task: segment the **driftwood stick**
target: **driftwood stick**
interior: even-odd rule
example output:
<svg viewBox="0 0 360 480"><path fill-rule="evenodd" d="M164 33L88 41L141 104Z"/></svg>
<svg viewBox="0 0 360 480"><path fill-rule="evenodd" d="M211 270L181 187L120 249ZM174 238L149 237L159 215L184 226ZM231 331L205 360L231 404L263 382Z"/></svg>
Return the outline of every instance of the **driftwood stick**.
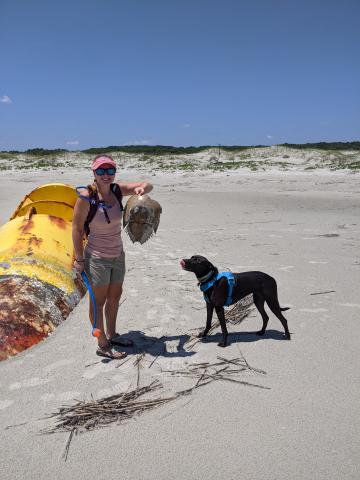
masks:
<svg viewBox="0 0 360 480"><path fill-rule="evenodd" d="M115 368L118 368L127 362L130 358L131 357L127 357L124 361L116 365Z"/></svg>
<svg viewBox="0 0 360 480"><path fill-rule="evenodd" d="M326 291L318 292L310 293L310 295L318 295L332 293L337 292L334 290L329 290L331 291Z"/></svg>
<svg viewBox="0 0 360 480"><path fill-rule="evenodd" d="M160 355L159 353L152 361L149 366L148 368L151 368L154 363L158 358Z"/></svg>
<svg viewBox="0 0 360 480"><path fill-rule="evenodd" d="M237 347L239 352L248 369L256 372L261 374L265 374L266 376L266 372L262 370L251 367L245 358L242 352L239 347L238 345Z"/></svg>
<svg viewBox="0 0 360 480"><path fill-rule="evenodd" d="M220 376L219 379L236 383L242 384L248 386L258 387L258 388L270 390L270 387L268 387L256 384L251 383L244 381L239 380L228 377L224 377Z"/></svg>
<svg viewBox="0 0 360 480"><path fill-rule="evenodd" d="M74 427L70 432L69 436L64 449L63 456L64 460L67 461L68 454L69 452L70 444L72 440L74 434L76 430Z"/></svg>
<svg viewBox="0 0 360 480"><path fill-rule="evenodd" d="M207 374L207 370L206 367L203 373L199 378L197 382L193 388L194 389L198 387L198 386L206 375Z"/></svg>
<svg viewBox="0 0 360 480"><path fill-rule="evenodd" d="M5 430L16 427L22 426L27 424L30 422L24 422L22 423L9 425L4 428L4 430Z"/></svg>
<svg viewBox="0 0 360 480"><path fill-rule="evenodd" d="M137 365L137 387L139 387L140 377L140 362L138 362Z"/></svg>

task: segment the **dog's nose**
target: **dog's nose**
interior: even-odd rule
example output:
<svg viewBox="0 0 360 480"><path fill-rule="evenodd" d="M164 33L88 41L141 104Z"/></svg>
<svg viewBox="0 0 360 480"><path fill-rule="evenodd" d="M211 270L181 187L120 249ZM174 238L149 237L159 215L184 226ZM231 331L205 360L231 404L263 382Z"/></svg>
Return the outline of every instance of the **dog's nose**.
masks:
<svg viewBox="0 0 360 480"><path fill-rule="evenodd" d="M183 268L185 268L185 263L183 259L180 261L180 266Z"/></svg>

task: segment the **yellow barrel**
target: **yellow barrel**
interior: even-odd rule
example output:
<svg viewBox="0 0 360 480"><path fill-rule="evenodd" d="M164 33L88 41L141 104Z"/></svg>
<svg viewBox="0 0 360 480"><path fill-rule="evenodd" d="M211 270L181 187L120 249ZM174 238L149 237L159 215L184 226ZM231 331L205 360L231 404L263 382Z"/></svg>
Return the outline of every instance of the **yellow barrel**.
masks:
<svg viewBox="0 0 360 480"><path fill-rule="evenodd" d="M37 209L39 209L38 213L42 213L60 217L70 221L72 221L72 213L77 197L74 187L65 184L55 183L50 184L46 184L37 188L27 195L22 200L11 216L10 220L14 219L15 217L24 216L29 209L30 206L34 206Z"/></svg>
<svg viewBox="0 0 360 480"><path fill-rule="evenodd" d="M72 269L73 261L72 225L73 209L77 197L74 187L62 184L47 184L36 189L26 196L18 206L7 223L0 228L0 360L12 355L36 343L53 330L65 318L78 302L84 292L82 283L74 281Z"/></svg>

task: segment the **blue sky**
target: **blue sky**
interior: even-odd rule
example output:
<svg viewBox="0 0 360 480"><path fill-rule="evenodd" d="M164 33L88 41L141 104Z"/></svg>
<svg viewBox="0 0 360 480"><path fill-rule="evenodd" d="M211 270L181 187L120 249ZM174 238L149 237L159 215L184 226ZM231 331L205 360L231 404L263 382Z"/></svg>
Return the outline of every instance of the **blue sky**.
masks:
<svg viewBox="0 0 360 480"><path fill-rule="evenodd" d="M133 144L192 145L242 145L360 140L360 0L47 0L0 0L0 150L22 150L35 147L81 149L97 146Z"/></svg>

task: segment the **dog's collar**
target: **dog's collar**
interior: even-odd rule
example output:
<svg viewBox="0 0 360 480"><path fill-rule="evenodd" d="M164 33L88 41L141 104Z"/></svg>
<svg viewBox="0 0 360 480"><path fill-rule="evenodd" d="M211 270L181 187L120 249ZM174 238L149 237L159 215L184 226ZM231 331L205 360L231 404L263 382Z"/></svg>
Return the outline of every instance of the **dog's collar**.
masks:
<svg viewBox="0 0 360 480"><path fill-rule="evenodd" d="M213 274L215 273L214 270L210 270L210 272L209 273L202 277L197 277L199 283L198 284L199 286L202 282L203 283L210 279Z"/></svg>

